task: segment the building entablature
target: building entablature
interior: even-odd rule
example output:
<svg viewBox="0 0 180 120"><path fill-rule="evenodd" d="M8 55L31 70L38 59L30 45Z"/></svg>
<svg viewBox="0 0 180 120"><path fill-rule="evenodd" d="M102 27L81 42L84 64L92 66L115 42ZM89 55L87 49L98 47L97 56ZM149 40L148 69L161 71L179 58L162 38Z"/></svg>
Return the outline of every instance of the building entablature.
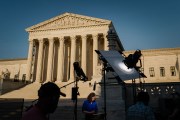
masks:
<svg viewBox="0 0 180 120"><path fill-rule="evenodd" d="M84 27L97 26L110 25L111 23L111 21L102 19L96 18L85 16L80 15L76 14L69 13L65 13L65 14L60 15L53 18L45 21L33 26L26 29L27 32L34 31L45 30L62 29L75 28L80 27Z"/></svg>
<svg viewBox="0 0 180 120"><path fill-rule="evenodd" d="M141 50L143 56L152 56L167 55L179 55L180 53L180 48L163 48L159 49L153 49L145 50ZM132 50L130 51L124 51L125 56L126 55L132 54L136 51L134 50L135 51Z"/></svg>

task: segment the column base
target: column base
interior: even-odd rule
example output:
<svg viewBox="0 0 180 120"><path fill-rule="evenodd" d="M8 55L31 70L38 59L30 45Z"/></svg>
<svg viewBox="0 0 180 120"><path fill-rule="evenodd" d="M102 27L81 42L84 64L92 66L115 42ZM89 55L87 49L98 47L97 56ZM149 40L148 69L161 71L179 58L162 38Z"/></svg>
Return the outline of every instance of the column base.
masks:
<svg viewBox="0 0 180 120"><path fill-rule="evenodd" d="M43 83L36 81L32 82L35 84L43 84Z"/></svg>
<svg viewBox="0 0 180 120"><path fill-rule="evenodd" d="M77 78L71 78L67 81L70 82L76 81L74 80Z"/></svg>
<svg viewBox="0 0 180 120"><path fill-rule="evenodd" d="M55 84L61 85L62 83L62 81L55 81Z"/></svg>

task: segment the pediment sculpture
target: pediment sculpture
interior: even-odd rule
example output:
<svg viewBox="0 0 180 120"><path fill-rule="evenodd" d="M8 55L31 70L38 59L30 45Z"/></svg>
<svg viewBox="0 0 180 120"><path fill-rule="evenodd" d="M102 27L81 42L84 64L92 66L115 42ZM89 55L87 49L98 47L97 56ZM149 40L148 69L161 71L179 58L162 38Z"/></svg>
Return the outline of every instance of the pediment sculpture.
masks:
<svg viewBox="0 0 180 120"><path fill-rule="evenodd" d="M111 22L112 21L96 18L85 16L80 15L76 14L68 13L66 13L61 15L48 20L33 26L26 29L26 31L44 30L53 29L66 28L88 26L97 25L106 24L110 24Z"/></svg>

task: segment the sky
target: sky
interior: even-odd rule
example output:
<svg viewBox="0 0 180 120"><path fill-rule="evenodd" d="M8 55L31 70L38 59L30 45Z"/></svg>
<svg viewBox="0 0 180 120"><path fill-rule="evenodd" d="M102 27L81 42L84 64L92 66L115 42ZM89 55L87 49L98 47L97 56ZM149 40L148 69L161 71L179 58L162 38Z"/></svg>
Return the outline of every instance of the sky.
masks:
<svg viewBox="0 0 180 120"><path fill-rule="evenodd" d="M173 48L180 47L180 0L0 0L0 59L27 58L28 52L28 33L24 30L29 27L44 21L67 12L98 18L110 20L112 21L118 35L125 50L134 50L138 49L143 50L148 49Z"/></svg>

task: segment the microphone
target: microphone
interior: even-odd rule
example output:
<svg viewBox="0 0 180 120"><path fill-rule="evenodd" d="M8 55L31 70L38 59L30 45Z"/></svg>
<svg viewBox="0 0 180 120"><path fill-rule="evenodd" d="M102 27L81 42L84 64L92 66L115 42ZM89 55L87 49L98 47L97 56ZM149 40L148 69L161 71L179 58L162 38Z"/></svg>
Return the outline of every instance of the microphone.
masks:
<svg viewBox="0 0 180 120"><path fill-rule="evenodd" d="M96 82L95 80L93 87L93 91L97 90L96 89Z"/></svg>
<svg viewBox="0 0 180 120"><path fill-rule="evenodd" d="M75 62L73 63L75 72L76 72L77 76L81 78L81 80L85 81L89 80L88 79L83 71L81 67L80 67L78 62Z"/></svg>

